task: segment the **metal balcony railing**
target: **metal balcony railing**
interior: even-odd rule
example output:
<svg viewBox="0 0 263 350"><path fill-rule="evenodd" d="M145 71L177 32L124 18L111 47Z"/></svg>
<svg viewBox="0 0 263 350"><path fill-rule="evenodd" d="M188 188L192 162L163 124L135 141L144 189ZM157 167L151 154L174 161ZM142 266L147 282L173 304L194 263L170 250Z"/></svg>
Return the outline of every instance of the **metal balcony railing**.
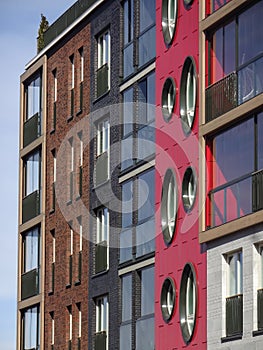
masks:
<svg viewBox="0 0 263 350"><path fill-rule="evenodd" d="M38 138L41 134L41 119L39 113L37 113L29 119L24 122L23 135L23 146L25 147Z"/></svg>
<svg viewBox="0 0 263 350"><path fill-rule="evenodd" d="M107 268L107 241L103 241L99 243L98 242L95 248L95 273L98 273L106 270Z"/></svg>
<svg viewBox="0 0 263 350"><path fill-rule="evenodd" d="M211 218L210 227L214 227L257 211L263 209L263 170L262 170L249 174L243 176L218 187L210 191L209 195L211 203Z"/></svg>
<svg viewBox="0 0 263 350"><path fill-rule="evenodd" d="M237 107L237 95L238 97L237 88L237 75L235 71L221 80L209 86L206 90L205 96L206 100L206 122L213 120L236 107Z"/></svg>
<svg viewBox="0 0 263 350"><path fill-rule="evenodd" d="M106 350L107 346L107 335L106 331L101 331L103 332L99 332L95 334L95 350Z"/></svg>
<svg viewBox="0 0 263 350"><path fill-rule="evenodd" d="M108 151L106 151L98 156L96 162L96 185L98 185L104 182L108 179L109 163Z"/></svg>
<svg viewBox="0 0 263 350"><path fill-rule="evenodd" d="M40 214L40 191L38 190L36 190L25 197L23 198L22 203L22 222L24 223L35 217Z"/></svg>
<svg viewBox="0 0 263 350"><path fill-rule="evenodd" d="M258 330L263 330L263 289L259 289L257 292L257 310L258 326Z"/></svg>
<svg viewBox="0 0 263 350"><path fill-rule="evenodd" d="M25 273L21 276L21 299L23 300L30 297L37 295L39 292L39 269L37 268L34 269Z"/></svg>
<svg viewBox="0 0 263 350"><path fill-rule="evenodd" d="M76 2L61 16L44 32L44 47L46 46L65 30L67 28L79 17L91 6L97 1L95 0L80 0Z"/></svg>
<svg viewBox="0 0 263 350"><path fill-rule="evenodd" d="M238 335L242 334L243 330L243 295L242 294L238 295L237 295L226 298L226 336L231 336Z"/></svg>
<svg viewBox="0 0 263 350"><path fill-rule="evenodd" d="M107 63L104 64L104 65L100 67L97 71L97 97L99 97L105 93L109 90L109 67Z"/></svg>

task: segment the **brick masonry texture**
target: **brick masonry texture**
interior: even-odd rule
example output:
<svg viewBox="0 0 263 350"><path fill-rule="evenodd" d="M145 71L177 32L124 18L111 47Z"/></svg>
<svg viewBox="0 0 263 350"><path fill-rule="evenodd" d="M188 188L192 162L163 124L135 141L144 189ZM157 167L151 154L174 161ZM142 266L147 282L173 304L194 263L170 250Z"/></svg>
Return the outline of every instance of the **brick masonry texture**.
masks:
<svg viewBox="0 0 263 350"><path fill-rule="evenodd" d="M47 195L46 202L46 222L45 253L46 261L45 272L45 349L51 349L51 320L50 313L54 312L55 328L55 349L64 350L68 348L69 330L69 315L67 307L71 306L73 321L72 350L77 349L78 335L78 323L79 313L77 304L81 304L82 324L81 349L88 348L88 298L89 254L88 250L89 244L87 240L83 238L81 283L75 283L78 279L78 267L79 237L78 233L74 231L73 248L73 275L71 287L68 285L69 281L70 228L62 214L57 203L53 212L52 207L53 157L51 152L54 148L57 152L64 138L73 125L89 113L90 107L90 25L87 20L62 41L59 46L55 46L48 58L48 89L47 102L48 108L46 153L47 157L46 172ZM89 202L89 146L84 151L83 168L83 194L82 199L87 209ZM69 57L74 54L75 76L75 96L74 113L71 120L68 119L70 112L71 65ZM83 96L83 107L81 112L77 113L79 109L80 58L79 49L83 48L84 63ZM53 131L53 111L54 81L53 72L56 68L57 74L57 119L55 131ZM56 246L55 257L55 278L54 289L51 294L52 264L52 239L51 230L55 233ZM83 221L83 237L87 233L88 227L87 222ZM65 183L65 189L70 185L68 179ZM57 176L65 176L58 171ZM77 195L73 194L73 202Z"/></svg>

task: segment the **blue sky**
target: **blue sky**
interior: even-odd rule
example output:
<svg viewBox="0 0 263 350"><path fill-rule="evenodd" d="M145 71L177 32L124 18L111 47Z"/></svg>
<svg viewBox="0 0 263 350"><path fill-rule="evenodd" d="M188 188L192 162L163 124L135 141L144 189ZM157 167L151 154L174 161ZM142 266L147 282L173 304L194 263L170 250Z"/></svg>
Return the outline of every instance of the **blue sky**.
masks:
<svg viewBox="0 0 263 350"><path fill-rule="evenodd" d="M50 24L75 2L74 0L49 0L45 1L33 0L0 0L0 38L1 56L0 75L1 79L0 90L0 114L1 118L0 131L0 155L2 160L1 164L0 187L0 217L1 221L0 240L1 251L0 260L0 350L15 350L16 332L16 299L17 285L16 281L17 261L17 228L18 162L18 136L19 114L19 82L20 76L24 71L25 64L29 62L36 54L36 39L41 16L41 12L46 16Z"/></svg>

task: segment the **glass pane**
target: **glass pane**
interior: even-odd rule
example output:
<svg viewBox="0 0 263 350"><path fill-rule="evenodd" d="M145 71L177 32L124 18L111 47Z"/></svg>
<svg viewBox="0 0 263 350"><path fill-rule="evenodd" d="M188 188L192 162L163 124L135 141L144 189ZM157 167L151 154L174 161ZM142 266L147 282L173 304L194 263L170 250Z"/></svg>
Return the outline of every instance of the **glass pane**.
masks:
<svg viewBox="0 0 263 350"><path fill-rule="evenodd" d="M155 203L155 194L154 189L155 177L155 173L154 169L151 170L144 173L138 177L138 222L139 222L148 218L154 215Z"/></svg>
<svg viewBox="0 0 263 350"><path fill-rule="evenodd" d="M146 222L140 225L136 226L136 257L142 256L149 253L153 252L155 249L155 223L154 219L151 220Z"/></svg>
<svg viewBox="0 0 263 350"><path fill-rule="evenodd" d="M120 233L120 263L122 263L124 262L132 259L132 229L128 230L127 230Z"/></svg>
<svg viewBox="0 0 263 350"><path fill-rule="evenodd" d="M254 119L252 118L222 133L214 138L213 147L213 152L215 160L214 165L214 188L239 177L243 175L248 174L254 171Z"/></svg>
<svg viewBox="0 0 263 350"><path fill-rule="evenodd" d="M133 0L126 0L124 3L123 7L124 15L124 44L126 44L132 40L133 40Z"/></svg>
<svg viewBox="0 0 263 350"><path fill-rule="evenodd" d="M40 229L36 228L31 231L27 233L24 239L24 272L27 272L32 270L38 268L39 264L39 230Z"/></svg>
<svg viewBox="0 0 263 350"><path fill-rule="evenodd" d="M124 228L132 225L132 221L133 203L133 183L132 181L128 181L122 185L122 227Z"/></svg>
<svg viewBox="0 0 263 350"><path fill-rule="evenodd" d="M134 159L133 152L133 143L134 139L132 134L131 136L130 136L126 138L121 141L121 170L127 169L129 167L133 165L133 157Z"/></svg>
<svg viewBox="0 0 263 350"><path fill-rule="evenodd" d="M155 57L156 53L155 36L156 27L154 26L139 37L139 64L140 68L142 66Z"/></svg>
<svg viewBox="0 0 263 350"><path fill-rule="evenodd" d="M154 313L154 267L149 267L151 268L146 268L141 271L141 316L149 315L150 314Z"/></svg>
<svg viewBox="0 0 263 350"><path fill-rule="evenodd" d="M212 72L212 83L213 83L223 78L224 74L223 73L223 28L221 28L214 34L213 38L211 55L212 67L213 71Z"/></svg>
<svg viewBox="0 0 263 350"><path fill-rule="evenodd" d="M241 14L238 18L238 49L239 65L244 64L259 54L263 52L263 43L262 39L263 25L262 17L263 19L263 2L260 1L249 9Z"/></svg>
<svg viewBox="0 0 263 350"><path fill-rule="evenodd" d="M40 114L41 110L40 104L41 90L41 79L39 75L37 78L30 83L27 87L27 112L26 119L28 119L35 115L36 113Z"/></svg>
<svg viewBox="0 0 263 350"><path fill-rule="evenodd" d="M124 64L123 72L124 78L125 78L131 74L132 74L134 70L133 61L133 44L131 43L123 49L123 66Z"/></svg>
<svg viewBox="0 0 263 350"><path fill-rule="evenodd" d="M28 157L26 160L26 185L25 194L26 196L35 191L40 189L40 178L39 180L40 173L39 175L40 169L40 156L39 152L36 152Z"/></svg>
<svg viewBox="0 0 263 350"><path fill-rule="evenodd" d="M29 309L24 313L24 348L25 350L30 349L35 349L39 346L38 333L39 332L38 327L38 321L39 317L38 313L38 309L39 308L36 307Z"/></svg>
<svg viewBox="0 0 263 350"><path fill-rule="evenodd" d="M122 322L128 321L132 319L132 277L131 275L127 275L122 278Z"/></svg>
<svg viewBox="0 0 263 350"><path fill-rule="evenodd" d="M124 138L127 134L132 133L133 129L133 88L130 88L123 93L123 136Z"/></svg>
<svg viewBox="0 0 263 350"><path fill-rule="evenodd" d="M234 21L229 24L225 26L224 31L224 76L225 76L234 71L235 71L236 65L236 56L235 37L236 37L235 32L236 24Z"/></svg>
<svg viewBox="0 0 263 350"><path fill-rule="evenodd" d="M155 9L155 0L140 0L140 33L142 32L148 27L155 23L155 18L156 14Z"/></svg>
<svg viewBox="0 0 263 350"><path fill-rule="evenodd" d="M149 318L136 320L136 350L154 350L154 338L155 340L154 333L154 317Z"/></svg>
<svg viewBox="0 0 263 350"><path fill-rule="evenodd" d="M138 151L137 160L139 161L144 159L154 154L155 152L155 124L153 123L148 125L138 130Z"/></svg>
<svg viewBox="0 0 263 350"><path fill-rule="evenodd" d="M131 324L120 325L120 350L132 350L132 342L131 338L132 326Z"/></svg>

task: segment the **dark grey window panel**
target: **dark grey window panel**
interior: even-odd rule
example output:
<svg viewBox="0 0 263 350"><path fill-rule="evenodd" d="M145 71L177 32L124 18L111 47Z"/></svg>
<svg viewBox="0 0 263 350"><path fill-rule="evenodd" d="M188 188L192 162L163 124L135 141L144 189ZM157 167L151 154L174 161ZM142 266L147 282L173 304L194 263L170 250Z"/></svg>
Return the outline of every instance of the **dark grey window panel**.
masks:
<svg viewBox="0 0 263 350"><path fill-rule="evenodd" d="M99 97L105 93L109 90L108 72L109 70L108 64L106 63L97 70L97 97Z"/></svg>
<svg viewBox="0 0 263 350"><path fill-rule="evenodd" d="M100 184L108 180L108 152L105 152L98 156L96 163L96 185Z"/></svg>
<svg viewBox="0 0 263 350"><path fill-rule="evenodd" d="M35 217L40 214L40 191L34 191L34 192L25 197L22 202L22 222L24 223Z"/></svg>
<svg viewBox="0 0 263 350"><path fill-rule="evenodd" d="M95 254L95 273L98 273L106 270L107 268L107 241L102 241L96 245Z"/></svg>
<svg viewBox="0 0 263 350"><path fill-rule="evenodd" d="M23 146L25 147L35 140L40 136L41 125L39 124L41 123L39 114L37 112L35 115L26 121L25 121L24 125L23 136Z"/></svg>
<svg viewBox="0 0 263 350"><path fill-rule="evenodd" d="M100 332L95 334L95 350L106 350L106 346L107 336L106 332Z"/></svg>
<svg viewBox="0 0 263 350"><path fill-rule="evenodd" d="M30 271L27 271L29 272L23 274L21 278L21 299L23 300L30 297L37 295L39 292L39 269L34 269Z"/></svg>

